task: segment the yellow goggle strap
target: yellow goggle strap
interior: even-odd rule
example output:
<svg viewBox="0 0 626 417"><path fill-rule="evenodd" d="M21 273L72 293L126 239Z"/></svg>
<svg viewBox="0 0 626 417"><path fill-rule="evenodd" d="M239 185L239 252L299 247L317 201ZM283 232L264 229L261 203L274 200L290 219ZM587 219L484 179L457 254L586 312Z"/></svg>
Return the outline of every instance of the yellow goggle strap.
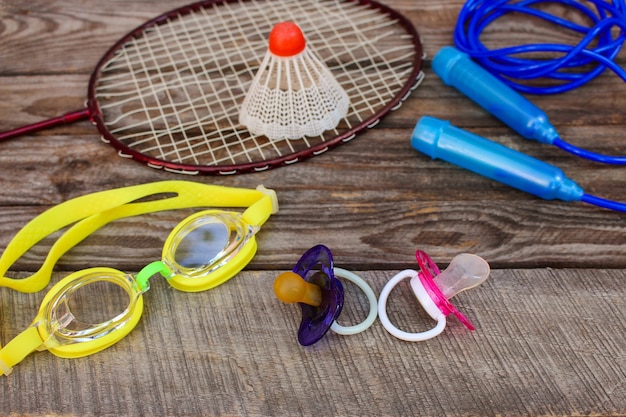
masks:
<svg viewBox="0 0 626 417"><path fill-rule="evenodd" d="M12 372L12 367L20 362L31 353L39 348L44 343L37 328L32 325L25 330L7 344L4 348L0 349L0 375L8 375Z"/></svg>
<svg viewBox="0 0 626 417"><path fill-rule="evenodd" d="M251 226L262 226L267 221L271 214L274 214L278 212L278 200L275 192L260 185L257 188L257 192L261 192L266 198L260 197L254 204L250 204L246 210L242 214L242 219Z"/></svg>
<svg viewBox="0 0 626 417"><path fill-rule="evenodd" d="M164 181L104 191L83 196L62 203L44 212L32 220L13 238L0 258L0 286L4 286L23 292L36 292L42 289L49 283L53 267L58 259L71 248L102 226L116 219L165 210L210 206L215 207L249 207L242 215L249 224L259 226L263 224L271 214L278 211L278 203L274 192L261 187L257 190L225 187L185 181ZM72 223L76 223L61 236L52 247L40 269L29 277L17 279L5 277L5 273L21 256L42 239ZM148 197L158 197L160 194L165 197L155 201L133 202Z"/></svg>

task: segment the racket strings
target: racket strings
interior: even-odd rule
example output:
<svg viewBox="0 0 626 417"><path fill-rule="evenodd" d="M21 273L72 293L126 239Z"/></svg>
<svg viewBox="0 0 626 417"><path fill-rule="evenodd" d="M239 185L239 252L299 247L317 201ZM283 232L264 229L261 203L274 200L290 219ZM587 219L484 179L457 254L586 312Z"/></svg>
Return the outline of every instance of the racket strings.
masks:
<svg viewBox="0 0 626 417"><path fill-rule="evenodd" d="M142 98L148 96L155 105L145 107L158 113L158 117L145 119L150 122L157 118L165 122L158 130L151 125L147 132L134 132L126 136L121 135L119 140L132 139L135 145L142 145L149 142L155 145L149 152L157 151L164 160L183 160L180 150L185 149L196 165L197 157L203 154L196 148L204 146L210 154L216 146L206 147L204 126L208 124L219 125L221 116L229 123L222 92L229 90L225 87L216 91L219 80L227 80L227 76L215 77L206 67L202 68L203 57L220 57L220 52L209 50L199 54L196 45L207 45L218 44L216 35L209 39L207 31L203 31L195 13L183 22L179 19L173 20L172 24L156 26L150 34L155 34L160 42L156 42L148 36L144 36L135 42L137 53L133 54L134 61L126 61L129 67L140 67L144 76L142 80L148 85L138 91L137 97ZM181 89L190 100L174 100L169 92ZM191 121L183 122L180 118L180 114L193 113ZM189 69L184 72L180 70L154 71L154 69L169 67ZM130 72L132 81L136 85L140 71ZM190 138L187 133L196 128L200 133ZM196 30L192 33L187 27L196 20ZM173 134L181 135L184 140L174 140ZM207 97L221 97L211 102L207 102ZM201 115L199 109L213 109ZM199 71L194 67L199 67L204 78L200 81ZM120 134L125 125L113 132ZM195 55L190 57L185 51L193 51ZM162 138L169 138L171 143L163 142ZM167 103L161 103L164 94ZM173 117L174 123L166 122ZM216 106L223 109L215 111ZM132 124L133 129L139 125ZM173 43L176 50L172 51ZM192 60L198 61L197 66ZM145 64L148 60L152 65ZM156 83L161 88L155 88ZM176 61L177 54L180 59ZM206 77L211 73L211 78Z"/></svg>
<svg viewBox="0 0 626 417"><path fill-rule="evenodd" d="M164 23L146 28L141 34L131 37L100 70L96 94L108 130L120 141L132 149L160 160L193 165L233 165L267 160L297 153L324 143L370 118L398 94L415 68L416 45L414 39L393 18L374 9L338 0L315 2L250 0L226 2L219 6L201 8L171 17ZM301 25L312 49L329 67L350 97L351 105L348 115L337 128L318 137L287 141L270 141L263 137L255 137L238 124L238 111L267 47L267 36L274 23L290 19Z"/></svg>
<svg viewBox="0 0 626 417"><path fill-rule="evenodd" d="M354 10L339 8L339 19L335 16L321 15L304 8L303 3L299 2L300 16L306 17L304 28L320 27L325 36L309 40L313 50L317 53L327 52L325 59L333 73L338 74L337 79L347 91L351 99L353 111L347 115L348 126L352 127L350 120L354 117L359 123L367 118L365 111L373 113L376 108L394 96L393 87L398 85L404 74L390 63L394 49L384 48L384 54L375 46L388 37L393 36L396 32L393 27L397 22L383 17L380 13L372 9L361 8ZM379 92L379 88L365 90L358 82L361 78L368 78L367 72L375 68L380 81L377 86L386 93ZM402 58L410 60L415 51L402 46L397 49L407 52ZM367 33L357 26L355 22L365 22L368 28ZM347 71L353 67L359 72L353 75ZM370 86L376 81L372 80ZM314 4L308 1L308 5Z"/></svg>
<svg viewBox="0 0 626 417"><path fill-rule="evenodd" d="M163 85L167 82L165 77L162 73L153 79L149 77L143 80L149 80L146 88L147 94L139 95L138 96L144 106L144 111L146 115L145 119L149 126L150 133L162 140L156 141L160 146L160 151L161 155L168 155L163 151L170 146L179 160L181 156L178 147L174 145L175 135L180 132L184 136L186 136L186 130L178 128L168 121L169 118L176 118L176 124L181 127L185 127L181 120L181 115L186 111L191 109L196 106L188 106L183 110L174 103L171 92L171 88L157 90L156 85ZM150 43L146 42L144 44L146 55L152 60L156 59L154 52L150 47ZM140 66L144 74L149 72L143 59ZM133 76L133 82L137 85L140 83L141 77ZM146 98L150 98L151 105L146 104ZM137 140L135 144L140 144L141 140ZM133 75L141 74L138 70ZM180 87L184 88L184 84Z"/></svg>
<svg viewBox="0 0 626 417"><path fill-rule="evenodd" d="M155 119L162 120L163 124L166 128L165 142L156 141L159 147L159 153L165 157L170 157L162 151L166 148L172 149L175 160L180 160L184 150L188 150L191 146L189 142L189 138L182 119L188 109L194 111L199 106L189 106L184 102L179 102L174 100L175 92L170 88L164 89L162 94L156 94L154 83L150 83L151 96L154 97L154 102L158 111ZM146 51L148 59L155 62L157 58L152 48L152 42L148 42L144 36L143 41L143 50ZM190 95L186 87L194 81L187 83L183 82L179 84L175 81L176 77L180 80L180 73L176 72L173 78L175 84L179 86L186 97L194 97L194 95ZM163 56L166 65L170 64L175 67L177 66L172 55L168 49ZM172 26L156 26L154 32L165 47L169 46L163 42L162 28ZM167 85L171 80L163 75L163 73L159 73L159 77L156 80L159 85ZM176 139L175 132L180 132L183 139L179 141L186 149L176 145ZM191 151L194 165L198 162ZM156 133L152 126L152 134ZM146 72L145 65L142 70ZM180 104L184 105L181 109Z"/></svg>
<svg viewBox="0 0 626 417"><path fill-rule="evenodd" d="M202 141L209 153L213 154L215 150L226 150L227 155L220 159L213 155L213 159L218 162L233 160L240 155L246 155L247 146L243 146L238 154L233 155L226 143L229 138L223 135L219 137L224 144L220 145L203 140L208 136L202 130L202 125L208 123L220 125L220 115L227 124L233 124L232 118L225 107L224 102L224 92L228 93L232 90L226 87L219 90L214 89L207 94L200 94L198 98L192 99L185 108L177 108L176 103L153 106L142 105L152 110L159 109L163 120L169 117L162 109L170 108L177 112L186 112L199 107L199 101L204 101L204 107L214 109L217 104L222 110L208 112L208 116L196 117L201 134L192 138L187 137L185 141L178 141L172 146L166 146L159 140L174 133L183 133L196 126L192 123L177 123L173 125L169 124L160 129L155 129L151 126L149 130L151 134L147 135L142 132L135 132L125 136L120 136L120 140L132 139L135 146L145 144L154 138L156 146L148 149L149 153L158 150L162 159L180 161L184 159L177 153L177 149L186 146L195 164L198 156L203 155L189 143L190 139ZM193 13L187 18L174 20L177 24L158 26L152 31L159 33L161 27L171 27L179 51L191 50L202 59L202 56L210 57L212 61L226 57L233 58L229 51L225 49L220 50L212 49L202 54L198 54L195 44L214 45L224 45L223 39L217 34L228 32L225 27L238 20L234 12L231 17L224 16L217 20L221 25L206 25L211 17L204 16L205 20L199 24L198 13ZM146 75L148 86L138 90L140 94L147 94L158 98L161 93L175 88L186 89L188 84L194 81L193 76L186 79L179 78L178 82L162 83L163 87L158 90L153 88L154 82L162 74L150 75L152 70L167 66L157 62L162 58L171 59L171 52L161 32L161 48L151 48L151 60L156 63L148 67L144 62L144 53L135 54L135 60L127 63L129 67L135 67L139 63ZM220 76L211 75L211 80L207 79L205 83L207 87L213 87L222 80L223 85L228 85L239 78L234 76L225 76L222 71ZM192 34L187 30L190 20L196 21L197 30ZM214 103L206 103L206 96L219 97ZM242 60L240 65L249 76L253 75ZM186 34L188 39L182 40L180 34L176 34L178 27L182 28L181 32ZM166 76L180 74L180 70L166 71ZM119 135L127 126L111 131ZM231 94L233 102L239 98ZM167 147L172 148L171 152L164 151ZM139 124L132 124L131 127L136 128ZM186 64L189 65L190 59L186 58ZM238 62L232 62L231 65L237 66ZM209 36L209 29L212 29L212 36ZM119 117L113 122L120 123ZM208 70L203 70L204 74L209 74ZM237 136L238 131L231 131ZM224 66L217 65L218 70ZM219 128L214 132L221 133ZM176 158L172 158L172 154L176 154ZM198 72L192 70L192 75ZM251 161L251 156L246 158ZM145 136L143 140L138 138ZM197 75L195 80L198 84ZM203 13L207 12L202 8Z"/></svg>
<svg viewBox="0 0 626 417"><path fill-rule="evenodd" d="M213 125L219 125L220 120L216 116L223 115L228 122L233 123L228 116L227 107L228 98L222 98L211 103L207 100L207 96L201 93L202 89L200 87L200 94L204 100L204 108L209 109L216 105L218 106L219 112L209 113L209 115L213 116L211 121ZM204 152L199 152L190 147L190 154L193 154L194 159L207 153L211 155L215 160L215 150L225 149L228 157L232 158L228 148L224 146L206 146L206 142L200 144L206 149ZM194 42L189 49L196 56L194 60L198 61L196 65L200 66L205 74L209 72L205 62L197 58L198 50ZM194 19L196 26L204 36L205 44L209 44L210 40L204 31L202 31L201 24L196 14ZM177 48L183 51L184 47L177 36L172 36L177 42ZM201 137L206 137L207 135L201 123L198 126ZM187 65L193 66L192 59L185 54ZM220 98L222 95L215 91L215 86L211 85L213 88L213 95ZM187 25L182 25L182 30L189 36L187 29ZM228 78L222 71L220 75L222 79ZM196 116L196 120L202 121L204 118ZM224 144L224 138L220 137L220 138ZM227 92L231 90L225 89Z"/></svg>
<svg viewBox="0 0 626 417"><path fill-rule="evenodd" d="M227 3L223 9L224 14L229 18L225 19L226 27L213 26L213 37L219 37L221 32L227 34L229 44L234 46L231 51L224 43L218 42L216 46L220 49L215 52L227 55L232 52L233 58L238 58L233 65L241 65L243 71L238 73L237 81L239 87L237 91L227 89L229 96L229 109L238 108L245 95L247 87L254 76L254 68L259 58L264 52L262 47L263 35L254 25L243 25L239 22L249 22L254 21L247 18L241 19L241 11ZM262 144L254 137L239 129L232 129L232 135L228 137L221 131L217 132L221 140L220 149L224 149L233 161L243 159L251 163L255 158L255 154L264 159L266 158ZM257 33L254 38L259 46L255 48L237 48L236 45L246 42L250 43L245 35L251 30ZM238 122L237 113L231 111L228 115L228 121L231 126L236 126ZM228 27L235 26L239 27L239 31L228 31ZM210 19L206 9L202 9L203 14L206 19ZM235 147L228 147L231 142L242 145ZM224 75L223 71L220 67L220 73ZM225 112L229 110L224 107Z"/></svg>

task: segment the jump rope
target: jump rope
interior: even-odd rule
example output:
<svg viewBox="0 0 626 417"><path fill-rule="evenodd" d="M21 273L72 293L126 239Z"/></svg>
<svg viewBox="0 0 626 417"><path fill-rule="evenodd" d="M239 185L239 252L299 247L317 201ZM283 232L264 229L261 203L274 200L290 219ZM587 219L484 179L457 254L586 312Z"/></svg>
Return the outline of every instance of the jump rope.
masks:
<svg viewBox="0 0 626 417"><path fill-rule="evenodd" d="M585 4L570 0L526 0L513 3L509 0L490 1L468 0L461 10L454 33L454 41L458 49L445 46L433 59L432 68L446 84L453 86L526 138L553 145L580 157L601 163L621 165L626 163L626 156L612 156L595 153L564 141L559 135L545 113L517 92L531 94L551 94L562 93L581 86L597 77L608 68L626 82L626 71L614 61L620 52L626 37L626 4L623 0L609 1L591 0ZM560 199L566 201L581 201L613 210L626 212L626 203L609 200L585 193L582 188L556 167L453 126L448 123L426 116L417 125L412 137L412 146L434 158L439 158L545 199ZM582 39L575 46L552 43L528 44L489 50L479 38L488 25L508 14L522 14L534 17L582 35ZM534 7L543 3L556 7L569 7L593 23L590 27L551 14L545 9ZM554 81L557 85L533 85L532 80L541 79ZM546 55L557 57L547 60Z"/></svg>

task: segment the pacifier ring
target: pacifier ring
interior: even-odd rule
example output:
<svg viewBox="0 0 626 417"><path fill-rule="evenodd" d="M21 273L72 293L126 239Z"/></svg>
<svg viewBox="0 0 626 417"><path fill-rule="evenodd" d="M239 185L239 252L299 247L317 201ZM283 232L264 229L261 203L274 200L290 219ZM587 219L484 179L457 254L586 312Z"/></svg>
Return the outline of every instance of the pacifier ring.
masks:
<svg viewBox="0 0 626 417"><path fill-rule="evenodd" d="M368 299L370 308L367 318L360 323L352 326L342 326L335 320L330 329L334 332L341 335L353 335L361 332L369 328L375 321L378 314L377 301L376 295L372 289L362 278L350 271L338 267L334 267L334 272L335 276L345 279L353 283L362 290Z"/></svg>
<svg viewBox="0 0 626 417"><path fill-rule="evenodd" d="M432 318L437 322L436 326L426 331L416 333L412 333L401 330L394 325L389 319L386 308L387 306L387 300L391 292L399 283L405 279L410 279L412 284L416 280L419 282L417 271L408 269L400 272L390 279L384 287L380 294L378 302L378 315L383 326L391 335L399 339L411 342L424 341L439 335L444 329L447 321L445 316L432 301L425 290L421 291L412 286L416 296L428 314Z"/></svg>

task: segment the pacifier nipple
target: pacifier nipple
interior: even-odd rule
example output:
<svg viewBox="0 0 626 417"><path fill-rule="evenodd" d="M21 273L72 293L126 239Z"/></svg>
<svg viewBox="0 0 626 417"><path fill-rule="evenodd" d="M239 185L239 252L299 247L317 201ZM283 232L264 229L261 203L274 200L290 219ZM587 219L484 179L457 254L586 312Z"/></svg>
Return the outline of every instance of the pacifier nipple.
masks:
<svg viewBox="0 0 626 417"><path fill-rule="evenodd" d="M453 314L470 330L474 330L474 327L465 316L456 309L448 300L460 292L478 285L485 281L489 275L490 267L484 259L476 255L465 253L456 256L442 273L426 252L419 250L415 254L421 270L417 278L411 280L411 286L418 299L427 311L431 308L426 306L433 303L439 311L446 316ZM425 291L430 300L426 300Z"/></svg>
<svg viewBox="0 0 626 417"><path fill-rule="evenodd" d="M322 293L319 286L305 281L301 276L294 272L289 271L280 274L276 279L274 283L274 293L278 299L286 303L303 303L317 308L322 302Z"/></svg>
<svg viewBox="0 0 626 417"><path fill-rule="evenodd" d="M441 291L444 296L448 299L463 291L477 286L486 280L490 272L490 268L487 262L482 258L476 255L464 253L455 257L447 268L433 279L434 282Z"/></svg>

